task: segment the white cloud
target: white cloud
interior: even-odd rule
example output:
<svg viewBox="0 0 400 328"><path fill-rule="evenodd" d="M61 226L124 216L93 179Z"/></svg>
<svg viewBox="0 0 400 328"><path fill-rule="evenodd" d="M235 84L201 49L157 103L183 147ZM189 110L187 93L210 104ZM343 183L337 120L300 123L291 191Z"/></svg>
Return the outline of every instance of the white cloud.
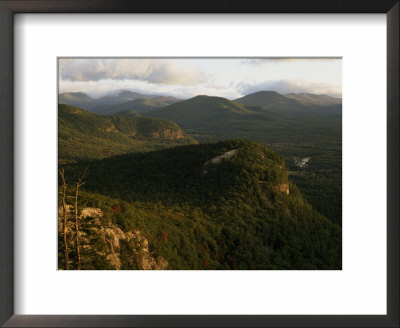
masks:
<svg viewBox="0 0 400 328"><path fill-rule="evenodd" d="M294 62L292 63L303 63L310 62L314 64L318 62L338 61L342 60L340 58L336 57L313 57L307 58L301 57L295 58L297 57L278 57L274 58L253 58L243 59L241 62L242 65L247 65L259 67L263 66L267 64L278 64L282 63L282 64Z"/></svg>
<svg viewBox="0 0 400 328"><path fill-rule="evenodd" d="M157 58L70 58L64 58L59 60L59 92L84 92L96 97L121 89L135 91L148 94L164 94L185 98L205 94L226 97L233 99L253 92L265 90L272 90L283 94L305 92L319 94L326 94L337 97L341 97L341 60L337 58L333 60L320 59L288 58L207 59Z"/></svg>
<svg viewBox="0 0 400 328"><path fill-rule="evenodd" d="M97 81L110 79L111 80L139 80L157 84L176 85L193 85L201 83L206 80L206 76L196 67L183 65L176 60L172 59L134 59L130 58L122 59L65 59L59 60L59 71L60 79L70 81Z"/></svg>
<svg viewBox="0 0 400 328"><path fill-rule="evenodd" d="M260 83L239 83L236 87L239 92L244 95L260 91L275 91L282 94L293 93L305 93L322 94L326 94L335 97L341 97L342 91L340 86L330 84L326 83L321 83L308 81L292 80L286 79L288 80L277 80L267 81Z"/></svg>

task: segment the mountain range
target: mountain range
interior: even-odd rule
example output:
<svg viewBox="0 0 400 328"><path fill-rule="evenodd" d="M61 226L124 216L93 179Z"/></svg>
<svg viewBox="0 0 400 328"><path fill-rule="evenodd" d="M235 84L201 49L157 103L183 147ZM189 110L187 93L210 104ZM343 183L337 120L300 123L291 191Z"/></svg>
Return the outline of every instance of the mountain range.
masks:
<svg viewBox="0 0 400 328"><path fill-rule="evenodd" d="M325 129L327 138L331 138L333 134L341 133L341 104L332 105L326 101L326 106L306 105L298 101L271 91L264 91L248 95L234 101L220 97L198 96L164 107L155 109L142 115L171 120L175 122L188 133L200 141L211 141L238 138L254 140L266 143L296 141L300 133L303 141L315 141L315 137L318 133L319 137L325 138L320 132Z"/></svg>
<svg viewBox="0 0 400 328"><path fill-rule="evenodd" d="M127 90L118 90L104 96L97 98L93 98L82 92L68 92L59 94L58 101L59 104L67 104L85 109L97 114L106 115L111 115L120 111L133 110L140 112L148 111L158 107L163 107L181 100L173 97L156 95L151 95L143 94Z"/></svg>
<svg viewBox="0 0 400 328"><path fill-rule="evenodd" d="M324 94L319 95L306 93L293 93L282 95L274 91L259 91L234 100L248 106L263 106L269 109L274 110L272 109L281 110L283 109L290 110L309 109L315 107L327 107L337 105L341 105L343 99L339 98L335 98Z"/></svg>
<svg viewBox="0 0 400 328"><path fill-rule="evenodd" d="M58 104L65 104L79 107L101 115L112 115L122 111L132 110L141 113L149 112L157 108L162 108L182 101L191 100L189 99L184 100L173 97L166 96L143 94L126 90L120 90L99 98L94 99L84 93L78 92L63 93L59 94ZM271 110L278 109L276 110L287 109L300 110L305 108L324 107L328 107L336 105L341 105L341 99L331 97L327 95L319 95L304 93L282 95L273 91L259 91L234 100L236 102L248 106L261 106ZM190 99L195 99L200 96L198 96Z"/></svg>

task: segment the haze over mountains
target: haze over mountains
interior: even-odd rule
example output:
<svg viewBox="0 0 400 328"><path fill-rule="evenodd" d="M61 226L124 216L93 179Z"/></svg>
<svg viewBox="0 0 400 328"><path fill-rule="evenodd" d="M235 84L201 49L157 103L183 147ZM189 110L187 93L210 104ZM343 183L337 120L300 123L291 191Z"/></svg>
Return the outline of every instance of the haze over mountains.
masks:
<svg viewBox="0 0 400 328"><path fill-rule="evenodd" d="M63 93L59 95L58 103L75 106L103 115L109 115L117 113L121 111L133 110L139 113L148 112L156 108L161 108L184 100L173 97L156 95L143 94L126 90L119 90L105 96L95 99L82 92L75 92ZM280 108L290 108L299 109L303 107L325 107L341 104L341 99L328 96L329 95L319 95L303 93L282 95L273 91L261 91L233 100L247 106L262 106L269 109ZM186 100L195 99L197 96Z"/></svg>

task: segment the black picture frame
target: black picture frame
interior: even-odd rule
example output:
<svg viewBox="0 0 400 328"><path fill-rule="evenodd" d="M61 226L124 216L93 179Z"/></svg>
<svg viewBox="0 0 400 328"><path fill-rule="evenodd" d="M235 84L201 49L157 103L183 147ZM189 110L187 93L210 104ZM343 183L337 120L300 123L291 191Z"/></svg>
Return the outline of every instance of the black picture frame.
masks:
<svg viewBox="0 0 400 328"><path fill-rule="evenodd" d="M0 324L6 327L399 327L399 91L399 0L219 0L186 1L182 0L62 0L58 1L52 0L0 0L0 195ZM141 315L95 316L83 315L14 315L13 280L13 189L13 53L13 16L17 13L385 13L387 17L387 315L269 315L239 316L219 315L208 316L198 315L193 316L181 315Z"/></svg>

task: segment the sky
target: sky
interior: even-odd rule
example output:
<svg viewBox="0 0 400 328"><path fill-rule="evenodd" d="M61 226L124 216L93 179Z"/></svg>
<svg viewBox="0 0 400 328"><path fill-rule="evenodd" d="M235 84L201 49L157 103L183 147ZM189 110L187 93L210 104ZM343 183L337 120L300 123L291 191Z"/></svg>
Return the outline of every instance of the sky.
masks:
<svg viewBox="0 0 400 328"><path fill-rule="evenodd" d="M342 70L340 58L59 58L59 92L83 92L95 98L120 90L129 90L146 94L166 95L184 99L200 95L218 96L234 99L254 92L266 90L278 92L282 94L293 93L304 93L325 94L335 97L341 97L342 89Z"/></svg>

